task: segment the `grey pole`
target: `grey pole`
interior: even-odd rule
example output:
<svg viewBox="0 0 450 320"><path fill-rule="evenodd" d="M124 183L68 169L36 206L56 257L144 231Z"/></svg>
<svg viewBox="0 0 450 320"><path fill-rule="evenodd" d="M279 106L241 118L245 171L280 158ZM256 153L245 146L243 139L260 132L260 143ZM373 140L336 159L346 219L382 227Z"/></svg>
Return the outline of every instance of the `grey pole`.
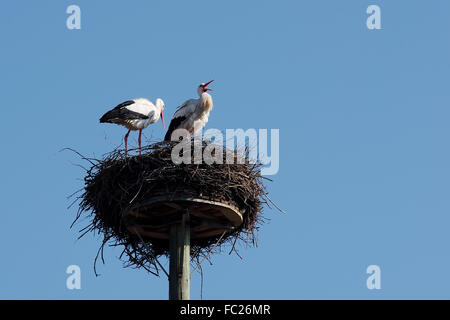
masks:
<svg viewBox="0 0 450 320"><path fill-rule="evenodd" d="M170 226L170 260L169 283L169 300L190 300L190 235L189 214L188 210L184 210L181 221Z"/></svg>

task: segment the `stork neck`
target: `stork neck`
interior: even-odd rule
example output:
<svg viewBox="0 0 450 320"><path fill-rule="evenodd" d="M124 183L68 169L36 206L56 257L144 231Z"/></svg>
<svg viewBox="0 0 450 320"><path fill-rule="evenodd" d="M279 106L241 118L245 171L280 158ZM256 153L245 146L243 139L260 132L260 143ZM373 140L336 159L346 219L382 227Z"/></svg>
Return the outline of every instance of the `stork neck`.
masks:
<svg viewBox="0 0 450 320"><path fill-rule="evenodd" d="M200 98L200 104L203 112L209 112L213 106L212 99L211 94L210 96L207 92L203 92Z"/></svg>
<svg viewBox="0 0 450 320"><path fill-rule="evenodd" d="M203 92L200 96L201 100L211 99L211 95L206 92Z"/></svg>

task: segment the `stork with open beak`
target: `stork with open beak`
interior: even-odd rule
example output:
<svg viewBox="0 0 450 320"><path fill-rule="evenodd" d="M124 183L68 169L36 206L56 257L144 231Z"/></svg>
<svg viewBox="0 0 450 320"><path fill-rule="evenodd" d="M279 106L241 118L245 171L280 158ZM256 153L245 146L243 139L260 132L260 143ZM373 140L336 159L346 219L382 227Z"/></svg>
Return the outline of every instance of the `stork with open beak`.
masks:
<svg viewBox="0 0 450 320"><path fill-rule="evenodd" d="M139 130L139 136L138 140L139 146L139 154L141 154L141 140L142 130L146 128L149 125L156 122L161 118L163 126L164 128L164 119L163 112L165 105L162 99L158 98L155 102L155 105L150 101L144 98L136 98L138 99L129 100L122 103L104 114L100 119L100 123L112 123L125 126L128 130L124 138L125 144L125 154L127 154L127 147L128 137L131 130Z"/></svg>
<svg viewBox="0 0 450 320"><path fill-rule="evenodd" d="M177 129L186 129L191 135L203 128L208 121L210 112L213 107L213 101L211 95L206 92L213 90L206 87L215 80L208 81L210 82L200 84L197 89L199 97L198 99L190 99L183 103L176 111L171 121L167 132L164 139L166 141L170 141L172 133Z"/></svg>

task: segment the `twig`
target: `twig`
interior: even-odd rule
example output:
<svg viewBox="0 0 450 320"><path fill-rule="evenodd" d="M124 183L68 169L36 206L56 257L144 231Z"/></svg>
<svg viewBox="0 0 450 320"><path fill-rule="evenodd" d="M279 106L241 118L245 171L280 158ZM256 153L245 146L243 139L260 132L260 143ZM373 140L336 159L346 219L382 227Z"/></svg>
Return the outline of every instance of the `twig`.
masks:
<svg viewBox="0 0 450 320"><path fill-rule="evenodd" d="M206 254L206 256L209 256L211 252L215 249L222 239L226 232L225 230L220 237L214 245ZM196 271L199 266L200 268L202 264L206 258L205 256L204 259L195 267L191 273L191 278L192 276L192 274Z"/></svg>
<svg viewBox="0 0 450 320"><path fill-rule="evenodd" d="M147 246L147 245L143 239L142 238L140 234L135 227L133 228L135 232L138 236L141 241L146 248L148 253L149 254L151 255L154 260L155 260L158 265L163 271L166 275L168 279L169 278L169 274L168 273L165 269L160 263L157 258L153 255Z"/></svg>

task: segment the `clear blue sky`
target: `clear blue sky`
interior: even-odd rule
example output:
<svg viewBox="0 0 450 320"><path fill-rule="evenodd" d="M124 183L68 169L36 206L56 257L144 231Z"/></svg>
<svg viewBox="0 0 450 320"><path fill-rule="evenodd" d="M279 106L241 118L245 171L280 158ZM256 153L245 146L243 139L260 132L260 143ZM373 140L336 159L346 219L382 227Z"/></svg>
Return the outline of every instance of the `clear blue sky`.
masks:
<svg viewBox="0 0 450 320"><path fill-rule="evenodd" d="M90 235L76 242L77 229L68 229L77 209L67 209L67 196L82 186L83 171L70 163L79 162L74 154L57 152L69 146L87 155L100 156L120 144L125 129L97 123L104 110L133 97L163 98L166 103L166 115L169 119L180 102L195 96L196 85L215 78L213 95L215 104L207 128L280 128L280 170L268 187L272 198L289 213L285 216L271 209L264 212L272 220L259 231L259 248L240 249L244 259L225 253L213 257L214 266L205 265L204 299L333 299L450 298L450 153L449 149L450 85L449 0L424 1L335 0L323 1L86 1L30 1L10 0L0 3L0 83L2 156L0 160L2 205L0 229L0 298L49 299L166 299L169 291L166 279L152 277L142 270L122 269L118 249L108 248L105 253L106 264L97 266L102 276L95 278L92 264L101 239ZM382 30L369 31L366 27L366 8L373 3L382 6ZM66 290L66 268L73 263L82 269L82 290ZM66 7L72 4L82 7L82 30L66 29ZM381 266L381 291L366 289L366 267L372 264ZM160 139L165 134L160 123L145 130L146 138ZM192 298L200 298L200 276L193 276ZM136 145L136 134L130 141Z"/></svg>

